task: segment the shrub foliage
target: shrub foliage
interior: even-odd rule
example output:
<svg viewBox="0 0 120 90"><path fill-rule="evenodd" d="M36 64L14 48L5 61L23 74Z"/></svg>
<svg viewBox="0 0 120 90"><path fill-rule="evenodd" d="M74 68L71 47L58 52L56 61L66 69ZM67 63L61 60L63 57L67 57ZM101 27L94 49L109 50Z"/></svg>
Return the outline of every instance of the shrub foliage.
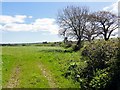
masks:
<svg viewBox="0 0 120 90"><path fill-rule="evenodd" d="M77 82L81 83L80 84L81 90L113 90L120 90L120 86L119 88L120 82L119 83L120 79L120 48L118 47L119 45L117 40L107 41L108 42L101 40L97 40L99 41L94 41L85 46L84 47L81 52L82 58L80 59L85 60L83 61L87 63L86 64L83 69L80 64L78 64L70 65L70 66L67 71L70 74L66 75L69 76ZM70 73L71 71L73 73Z"/></svg>

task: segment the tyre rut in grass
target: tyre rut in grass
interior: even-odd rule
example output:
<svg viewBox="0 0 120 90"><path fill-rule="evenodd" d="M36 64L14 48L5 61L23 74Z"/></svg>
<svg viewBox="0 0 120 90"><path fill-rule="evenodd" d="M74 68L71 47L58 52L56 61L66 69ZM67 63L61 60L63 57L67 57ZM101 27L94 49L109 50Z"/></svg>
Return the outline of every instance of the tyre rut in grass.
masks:
<svg viewBox="0 0 120 90"><path fill-rule="evenodd" d="M55 83L54 79L51 74L49 70L46 69L44 65L40 63L39 65L38 65L44 77L46 77L47 81L48 79L48 83L50 87L51 88L56 88L57 87Z"/></svg>
<svg viewBox="0 0 120 90"><path fill-rule="evenodd" d="M6 86L6 88L14 88L18 86L19 84L19 75L21 70L19 65L17 66L13 69L11 77Z"/></svg>

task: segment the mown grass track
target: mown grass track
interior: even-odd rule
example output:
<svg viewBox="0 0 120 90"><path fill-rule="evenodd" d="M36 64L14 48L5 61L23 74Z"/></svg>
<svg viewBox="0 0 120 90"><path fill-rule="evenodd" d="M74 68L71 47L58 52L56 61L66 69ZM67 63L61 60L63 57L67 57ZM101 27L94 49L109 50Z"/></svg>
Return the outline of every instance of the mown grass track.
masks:
<svg viewBox="0 0 120 90"><path fill-rule="evenodd" d="M79 60L80 56L79 57L79 52L64 52L64 49L60 47L55 47L41 46L4 46L6 47L2 47L2 59L3 63L2 76L2 84L3 88L8 88L6 87L15 88L58 88L76 88L80 86L76 83L74 83L71 79L67 79L61 74L63 74L65 69L68 65L68 63L72 60Z"/></svg>

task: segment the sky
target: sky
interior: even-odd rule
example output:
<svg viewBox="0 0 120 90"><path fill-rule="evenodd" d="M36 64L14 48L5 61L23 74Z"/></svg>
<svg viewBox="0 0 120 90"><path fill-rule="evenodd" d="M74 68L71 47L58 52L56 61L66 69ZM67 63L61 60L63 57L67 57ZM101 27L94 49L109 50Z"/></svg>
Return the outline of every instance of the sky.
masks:
<svg viewBox="0 0 120 90"><path fill-rule="evenodd" d="M59 27L58 26L56 22L56 21L58 10L62 9L68 5L85 6L89 7L91 11L106 10L110 11L114 13L117 13L118 9L117 4L118 1L113 1L115 2L75 2L77 3L69 2L2 2L2 13L0 16L0 33L2 33L2 41L0 41L0 43L33 43L47 41L47 42L62 41L63 39L58 34Z"/></svg>

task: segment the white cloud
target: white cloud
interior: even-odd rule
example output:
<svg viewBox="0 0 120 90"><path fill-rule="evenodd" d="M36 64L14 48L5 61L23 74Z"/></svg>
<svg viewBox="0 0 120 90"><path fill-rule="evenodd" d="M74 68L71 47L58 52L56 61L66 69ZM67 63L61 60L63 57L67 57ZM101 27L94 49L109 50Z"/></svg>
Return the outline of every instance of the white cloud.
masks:
<svg viewBox="0 0 120 90"><path fill-rule="evenodd" d="M0 15L0 22L1 24L12 23L24 23L26 18L28 17L25 15L18 15L12 16L4 15Z"/></svg>
<svg viewBox="0 0 120 90"><path fill-rule="evenodd" d="M33 18L33 16L28 16L28 18Z"/></svg>
<svg viewBox="0 0 120 90"><path fill-rule="evenodd" d="M55 24L55 19L49 18L45 18L41 19L36 19L34 23L33 21L33 28L35 31L42 30L51 32L53 34L57 34L58 32L58 27L56 23Z"/></svg>
<svg viewBox="0 0 120 90"><path fill-rule="evenodd" d="M1 15L3 16L0 16L0 20L1 18L0 23L3 25L0 25L0 30L7 31L29 31L33 32L42 31L47 31L51 33L52 34L58 34L58 26L55 22L55 19L51 18L45 18L37 19L33 22L28 24L25 23L25 19L28 18L32 18L32 16L27 16L23 15L25 16L21 15L17 15L14 17L5 15Z"/></svg>
<svg viewBox="0 0 120 90"><path fill-rule="evenodd" d="M118 15L118 4L119 0L118 1L109 6L103 8L104 11L109 11L117 15Z"/></svg>
<svg viewBox="0 0 120 90"><path fill-rule="evenodd" d="M5 24L2 28L3 31L31 31L32 29L32 25L28 24L22 24L12 23L10 24Z"/></svg>

